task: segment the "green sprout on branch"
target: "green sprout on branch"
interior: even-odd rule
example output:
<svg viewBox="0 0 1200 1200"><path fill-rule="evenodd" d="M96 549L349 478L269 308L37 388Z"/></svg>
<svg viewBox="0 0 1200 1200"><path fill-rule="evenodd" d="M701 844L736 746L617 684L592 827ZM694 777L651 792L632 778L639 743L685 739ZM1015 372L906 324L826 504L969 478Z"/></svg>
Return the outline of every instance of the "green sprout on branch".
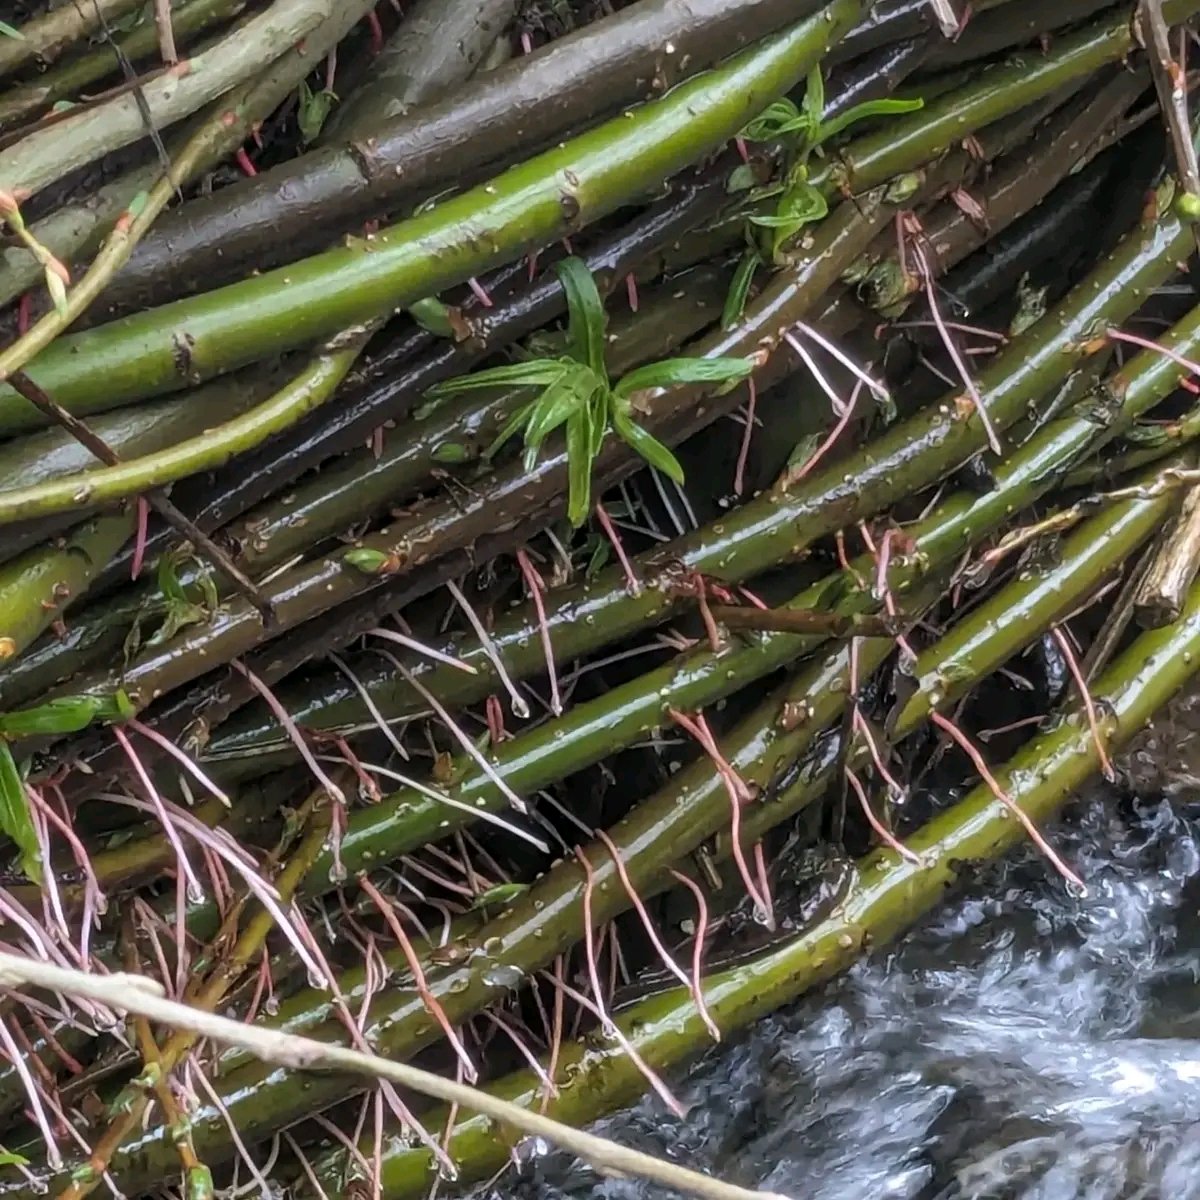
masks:
<svg viewBox="0 0 1200 1200"><path fill-rule="evenodd" d="M732 385L750 375L753 363L743 358L671 358L634 369L614 384L610 379L604 355L607 323L603 303L590 272L581 259L570 257L556 266L566 294L568 310L566 354L556 357L541 357L485 370L435 385L428 394L436 399L471 390L501 386L537 389L539 394L516 411L487 452L490 458L518 432L523 432L525 469L531 470L547 437L564 425L568 460L568 516L575 528L583 524L590 510L592 467L610 430L623 440L650 465L677 482L683 483L683 470L672 452L634 420L635 398L641 392L695 384Z"/></svg>
<svg viewBox="0 0 1200 1200"><path fill-rule="evenodd" d="M0 714L0 832L10 838L17 847L21 869L30 881L40 885L43 877L40 846L32 815L22 767L15 761L8 739L33 736L60 736L81 731L96 721L114 722L126 720L135 715L135 708L123 690L111 696L66 696L50 700L36 707Z"/></svg>
<svg viewBox="0 0 1200 1200"><path fill-rule="evenodd" d="M786 147L783 177L758 189L752 186L753 175L749 168L737 168L729 182L733 191L750 187L749 199L756 204L775 198L774 210L757 212L748 217L747 248L736 270L723 315L723 323L729 327L741 317L756 269L767 262L780 265L782 249L806 226L826 217L829 203L824 193L809 180L809 161L814 153L819 155L824 144L858 122L868 118L912 112L923 107L923 100L881 99L863 102L832 118L825 119L825 91L819 67L810 72L801 106L786 98L777 99L743 129L740 135L744 141L781 143Z"/></svg>

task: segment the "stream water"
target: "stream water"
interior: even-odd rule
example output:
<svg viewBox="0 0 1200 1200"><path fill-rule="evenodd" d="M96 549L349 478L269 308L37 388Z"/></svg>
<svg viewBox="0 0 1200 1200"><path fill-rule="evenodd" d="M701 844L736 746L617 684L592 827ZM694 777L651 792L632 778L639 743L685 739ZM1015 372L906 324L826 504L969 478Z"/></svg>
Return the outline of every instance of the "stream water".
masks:
<svg viewBox="0 0 1200 1200"><path fill-rule="evenodd" d="M745 1185L781 1192L798 1200L967 1200L1143 1200L1200 1196L1200 799L1133 803L1096 795L1077 807L1068 826L1056 830L1056 842L1088 882L1088 897L1074 898L1041 860L1028 853L998 867L898 945L703 1059L673 1085L692 1111L679 1122L653 1100L599 1124L597 1131ZM553 1153L533 1160L520 1179L503 1176L490 1195L527 1199L649 1200L651 1190L631 1180L605 1180Z"/></svg>

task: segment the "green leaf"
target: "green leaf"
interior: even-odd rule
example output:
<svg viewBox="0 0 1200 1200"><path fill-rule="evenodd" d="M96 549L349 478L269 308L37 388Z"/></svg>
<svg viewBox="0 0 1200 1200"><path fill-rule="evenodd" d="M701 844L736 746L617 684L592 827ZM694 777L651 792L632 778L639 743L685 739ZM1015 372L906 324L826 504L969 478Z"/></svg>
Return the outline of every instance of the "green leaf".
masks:
<svg viewBox="0 0 1200 1200"><path fill-rule="evenodd" d="M746 378L753 371L753 364L749 359L728 357L688 358L667 359L635 369L624 376L614 390L616 396L625 398L637 391L653 388L667 388L684 385L710 383L726 383Z"/></svg>
<svg viewBox="0 0 1200 1200"><path fill-rule="evenodd" d="M591 474L592 468L591 446L592 442L592 423L586 410L578 410L567 422L568 479L568 517L572 525L577 528L583 525L587 518L590 508Z"/></svg>
<svg viewBox="0 0 1200 1200"><path fill-rule="evenodd" d="M428 388L426 394L432 398L440 398L470 391L498 387L546 387L560 376L564 367L563 360L545 359L536 359L528 362L509 364L483 370L437 383Z"/></svg>
<svg viewBox="0 0 1200 1200"><path fill-rule="evenodd" d="M156 574L156 579L159 591L167 604L185 604L189 602L187 595L178 577L177 566L171 554L164 554L159 561Z"/></svg>
<svg viewBox="0 0 1200 1200"><path fill-rule="evenodd" d="M438 462L450 465L459 465L472 460L474 456L466 446L460 443L452 442L442 442L435 447L432 454L433 459Z"/></svg>
<svg viewBox="0 0 1200 1200"><path fill-rule="evenodd" d="M569 257L556 264L555 268L565 291L568 308L568 354L577 361L586 365L602 379L607 379L604 351L606 324L605 310L591 273L584 262L577 257Z"/></svg>
<svg viewBox="0 0 1200 1200"><path fill-rule="evenodd" d="M18 737L67 734L81 731L95 721L122 721L133 715L137 712L125 692L119 690L111 696L85 695L58 697L33 708L0 714L0 737Z"/></svg>
<svg viewBox="0 0 1200 1200"><path fill-rule="evenodd" d="M18 40L26 40L25 36L21 31L4 21L0 21L0 35L6 36Z"/></svg>
<svg viewBox="0 0 1200 1200"><path fill-rule="evenodd" d="M18 847L21 868L32 883L40 885L43 877L39 846L30 810L29 801L21 775L8 744L0 739L0 831L9 837Z"/></svg>
<svg viewBox="0 0 1200 1200"><path fill-rule="evenodd" d="M453 340L455 336L449 307L436 297L427 297L409 306L409 313L417 324L425 330L438 336Z"/></svg>
<svg viewBox="0 0 1200 1200"><path fill-rule="evenodd" d="M0 1149L0 1166L14 1165L17 1166L28 1166L30 1160L17 1153Z"/></svg>
<svg viewBox="0 0 1200 1200"><path fill-rule="evenodd" d="M606 387L593 395L589 404L589 443L590 457L593 461L599 454L608 431L610 410L613 400L613 392Z"/></svg>
<svg viewBox="0 0 1200 1200"><path fill-rule="evenodd" d="M723 328L731 328L739 322L743 315L755 274L762 260L755 248L748 248L739 261L727 294L722 314L721 323Z"/></svg>
<svg viewBox="0 0 1200 1200"><path fill-rule="evenodd" d="M568 420L573 413L586 407L600 383L588 368L583 367L575 371L565 371L559 380L547 387L540 398L534 402L525 429L527 469L531 468L538 451L547 436Z"/></svg>
<svg viewBox="0 0 1200 1200"><path fill-rule="evenodd" d="M302 81L299 87L299 100L297 118L303 143L307 145L317 138L338 97L327 88L315 93L307 83Z"/></svg>
<svg viewBox="0 0 1200 1200"><path fill-rule="evenodd" d="M819 65L810 71L802 104L802 114L806 118L812 134L812 142L816 142L816 134L820 127L825 108L825 96L822 76Z"/></svg>
<svg viewBox="0 0 1200 1200"><path fill-rule="evenodd" d="M753 224L769 228L784 228L791 227L794 231L827 215L828 203L822 193L807 181L794 183L780 198L775 214L751 216L750 220Z"/></svg>
<svg viewBox="0 0 1200 1200"><path fill-rule="evenodd" d="M751 190L757 182L757 177L754 167L748 163L741 163L730 172L725 186L727 193L732 194L739 192Z"/></svg>
<svg viewBox="0 0 1200 1200"><path fill-rule="evenodd" d="M613 422L616 433L651 466L679 484L684 483L684 472L678 461L671 451L643 428L636 424L625 412L613 412Z"/></svg>
<svg viewBox="0 0 1200 1200"><path fill-rule="evenodd" d="M806 127L806 119L789 99L783 98L773 102L743 128L739 136L748 141L772 141Z"/></svg>
<svg viewBox="0 0 1200 1200"><path fill-rule="evenodd" d="M898 115L912 112L923 108L923 100L919 99L906 100L893 98L866 101L819 125L813 142L814 146L823 144L857 122L875 116Z"/></svg>
<svg viewBox="0 0 1200 1200"><path fill-rule="evenodd" d="M358 547L347 551L342 560L349 566L367 575L378 575L386 573L389 560L388 555L378 549L363 547Z"/></svg>
<svg viewBox="0 0 1200 1200"><path fill-rule="evenodd" d="M533 410L536 400L522 406L511 416L482 456L485 461L489 460L524 426Z"/></svg>
<svg viewBox="0 0 1200 1200"><path fill-rule="evenodd" d="M478 894L470 906L469 911L473 911L510 902L529 890L530 885L523 883L501 883Z"/></svg>

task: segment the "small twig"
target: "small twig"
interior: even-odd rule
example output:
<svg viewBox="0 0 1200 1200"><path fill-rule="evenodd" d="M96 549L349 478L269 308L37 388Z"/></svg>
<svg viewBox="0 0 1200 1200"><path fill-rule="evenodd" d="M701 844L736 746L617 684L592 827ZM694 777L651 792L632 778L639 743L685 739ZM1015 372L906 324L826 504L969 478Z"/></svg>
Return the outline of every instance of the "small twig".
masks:
<svg viewBox="0 0 1200 1200"><path fill-rule="evenodd" d="M406 1087L449 1104L460 1104L530 1136L541 1137L577 1155L603 1174L639 1176L676 1191L709 1200L762 1200L771 1194L727 1184L691 1170L570 1127L492 1095L404 1063L264 1027L247 1024L165 998L160 985L150 978L122 973L97 976L0 951L0 985L10 989L33 986L94 1001L194 1035L246 1050L261 1060L288 1068L344 1071Z"/></svg>
<svg viewBox="0 0 1200 1200"><path fill-rule="evenodd" d="M249 577L242 572L227 554L161 493L151 492L146 497L147 501L166 522L192 544L195 550L206 558L260 613L266 626L273 625L275 614L272 604ZM16 371L9 377L8 382L21 396L60 426L95 457L108 466L117 466L121 460L115 451L83 421L66 410L55 401L23 371Z"/></svg>
<svg viewBox="0 0 1200 1200"><path fill-rule="evenodd" d="M161 56L165 65L174 66L178 60L171 14L171 0L154 0L154 15Z"/></svg>
<svg viewBox="0 0 1200 1200"><path fill-rule="evenodd" d="M1134 609L1136 620L1145 628L1158 628L1172 623L1179 618L1187 592L1200 569L1200 488L1193 488L1184 498L1177 520L1166 537L1162 540L1135 596Z"/></svg>

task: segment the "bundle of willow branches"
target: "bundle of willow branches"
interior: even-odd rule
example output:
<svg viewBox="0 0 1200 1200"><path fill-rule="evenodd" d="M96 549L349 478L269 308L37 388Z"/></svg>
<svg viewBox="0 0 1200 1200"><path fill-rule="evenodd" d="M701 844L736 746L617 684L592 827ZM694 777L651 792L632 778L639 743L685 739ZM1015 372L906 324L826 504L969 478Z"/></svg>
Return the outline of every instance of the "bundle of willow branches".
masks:
<svg viewBox="0 0 1200 1200"><path fill-rule="evenodd" d="M0 867L0 1196L273 1193L406 1197L485 1178L521 1158L538 1114L578 1128L652 1087L671 1111L670 1070L909 928L975 865L1032 840L1067 888L1085 888L1045 828L1088 777L1122 770L1121 752L1200 667L1199 313L1190 272L1200 210L1186 54L1200 0L878 0L416 0L89 0L20 7L0 36ZM470 1112L471 1095L359 1070L380 1059L417 1064L517 1107ZM364 1053L273 1052L267 1028ZM150 977L176 1006L148 1007L117 971Z"/></svg>

